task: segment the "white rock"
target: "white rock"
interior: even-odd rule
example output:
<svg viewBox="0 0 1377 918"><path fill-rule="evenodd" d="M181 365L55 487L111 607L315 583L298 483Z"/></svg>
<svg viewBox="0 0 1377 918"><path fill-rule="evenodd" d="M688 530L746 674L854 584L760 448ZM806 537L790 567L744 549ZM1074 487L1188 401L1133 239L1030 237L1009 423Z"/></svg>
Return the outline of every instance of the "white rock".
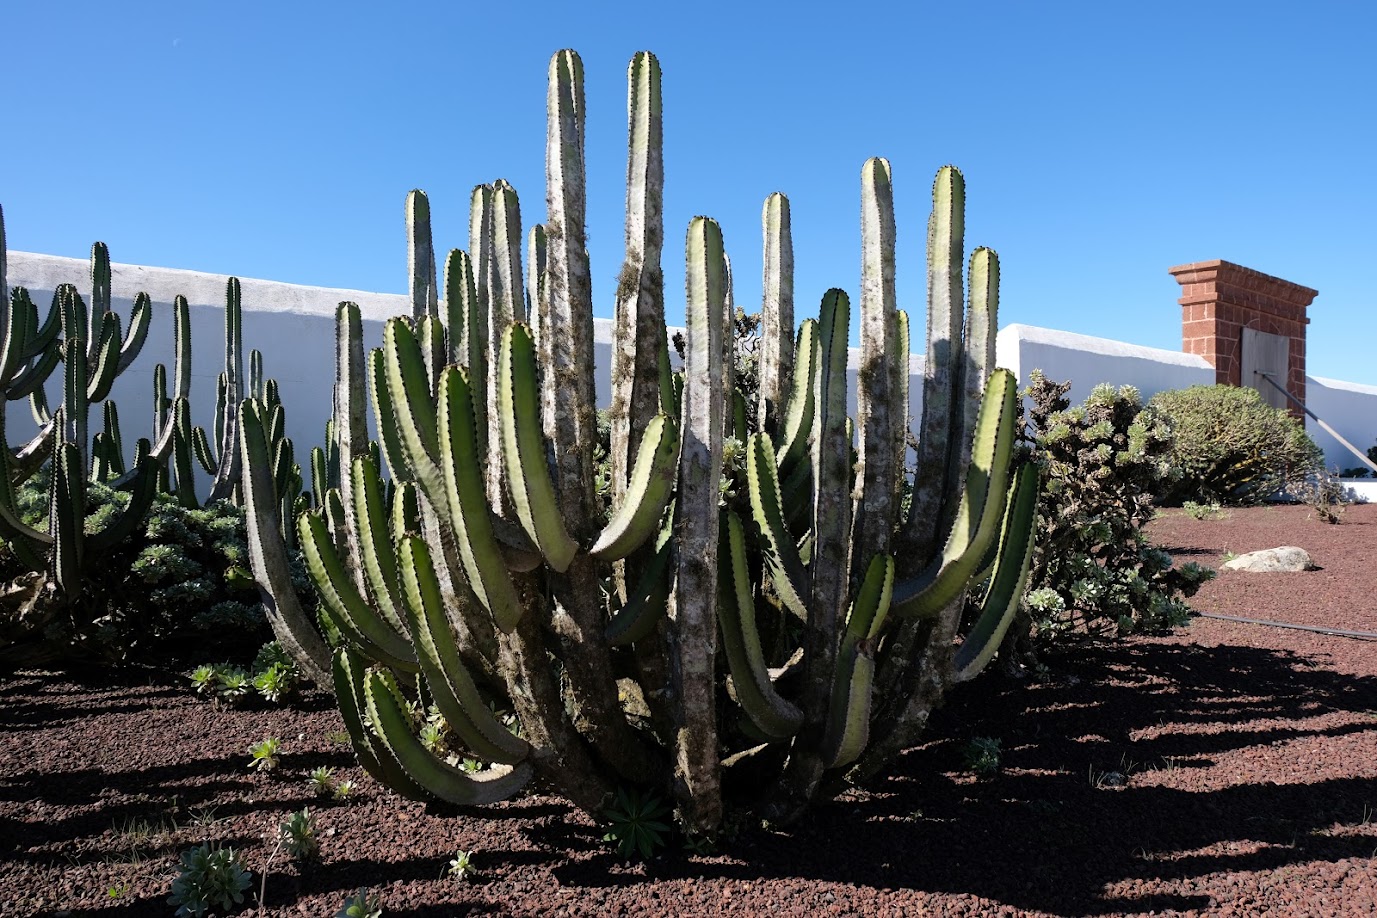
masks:
<svg viewBox="0 0 1377 918"><path fill-rule="evenodd" d="M1277 548L1250 552L1223 563L1222 569L1252 572L1293 572L1310 570L1315 568L1311 558L1304 549L1293 546L1283 546Z"/></svg>

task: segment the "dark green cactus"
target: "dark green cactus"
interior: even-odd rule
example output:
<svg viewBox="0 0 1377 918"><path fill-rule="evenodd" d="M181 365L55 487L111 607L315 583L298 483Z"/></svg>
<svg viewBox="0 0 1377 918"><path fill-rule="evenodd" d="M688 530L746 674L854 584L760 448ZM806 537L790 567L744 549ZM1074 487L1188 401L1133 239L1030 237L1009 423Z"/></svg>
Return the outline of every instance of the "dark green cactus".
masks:
<svg viewBox="0 0 1377 918"><path fill-rule="evenodd" d="M324 509L301 514L296 529L330 621L346 641L332 655L291 593L267 414L256 401L244 402L242 444L254 568L279 636L321 683L333 686L361 764L404 796L470 805L513 795L537 774L596 815L619 784L659 785L674 792L687 830L711 834L720 826L734 774L770 769L779 777L767 798L734 800L779 819L879 768L919 730L948 687L979 672L1000 644L1027 572L1038 473L1014 460L1013 375L991 370L998 266L986 249L972 259L971 305L962 312L962 177L948 166L938 174L930 225L929 336L919 460L909 515L901 513L908 420L908 317L896 307L893 209L890 164L870 159L862 170L862 259L859 418L846 417L850 298L834 288L794 337L788 199L773 194L764 207L765 286L760 399L749 405L733 387L731 266L716 222L697 216L687 229L685 366L671 375L663 310L661 113L658 62L643 52L630 65L626 254L616 296L609 504L596 491L591 290L585 240L582 63L567 50L550 62L546 223L530 233L523 303L517 192L504 182L478 186L471 200L469 250L446 258L443 309L436 291L427 199L415 191L407 199L413 315L388 321L381 348L363 357L356 306L340 306L334 429L339 468L324 451L315 463ZM459 746L494 766L474 776L444 764L414 738L405 705L420 696L437 705ZM359 406L367 380L391 485L367 450ZM958 643L958 624L976 592L975 627ZM519 740L503 729L491 706L521 722Z"/></svg>

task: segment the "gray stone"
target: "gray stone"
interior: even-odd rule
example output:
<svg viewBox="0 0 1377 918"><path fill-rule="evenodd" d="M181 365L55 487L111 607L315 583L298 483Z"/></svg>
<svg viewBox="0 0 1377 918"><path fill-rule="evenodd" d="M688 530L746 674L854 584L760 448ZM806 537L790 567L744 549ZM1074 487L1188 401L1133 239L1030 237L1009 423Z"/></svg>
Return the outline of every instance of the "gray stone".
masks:
<svg viewBox="0 0 1377 918"><path fill-rule="evenodd" d="M1312 559L1304 549L1293 546L1283 546L1278 548L1256 551L1244 554L1222 564L1222 568L1229 570L1253 572L1295 572L1315 569Z"/></svg>

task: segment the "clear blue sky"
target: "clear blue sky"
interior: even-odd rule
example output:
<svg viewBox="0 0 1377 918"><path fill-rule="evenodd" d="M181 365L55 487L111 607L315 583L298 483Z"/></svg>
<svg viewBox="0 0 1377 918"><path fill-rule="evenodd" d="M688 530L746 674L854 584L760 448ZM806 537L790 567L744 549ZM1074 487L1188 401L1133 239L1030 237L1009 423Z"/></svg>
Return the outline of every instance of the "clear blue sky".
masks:
<svg viewBox="0 0 1377 918"><path fill-rule="evenodd" d="M622 247L626 62L637 49L654 50L664 66L667 274L672 321L677 318L684 232L694 213L719 219L734 263L738 304L759 303L760 205L776 189L791 197L800 318L830 285L858 290L860 166L869 155L886 155L893 165L898 215L900 307L923 315L923 252L931 176L945 162L961 166L968 181L967 244L993 246L1003 260L1002 319L1175 349L1181 345L1178 288L1168 266L1222 257L1321 290L1311 312L1309 372L1377 384L1377 177L1377 5L1369 3L927 3L885 4L643 3L113 3L45 1L5 10L3 127L0 131L0 196L12 249L83 257L94 239L107 241L115 260L375 291L405 290L404 192L418 186L431 194L437 249L464 246L471 186L504 176L519 190L526 225L544 217L543 158L546 66L552 51L571 46L582 54L587 77L590 237L598 315L608 315Z"/></svg>

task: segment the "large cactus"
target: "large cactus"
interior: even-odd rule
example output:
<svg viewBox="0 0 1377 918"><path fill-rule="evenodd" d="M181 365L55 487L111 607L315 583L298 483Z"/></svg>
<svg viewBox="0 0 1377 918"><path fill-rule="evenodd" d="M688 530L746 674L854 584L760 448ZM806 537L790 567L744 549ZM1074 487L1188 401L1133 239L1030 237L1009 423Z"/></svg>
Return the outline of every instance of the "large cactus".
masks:
<svg viewBox="0 0 1377 918"><path fill-rule="evenodd" d="M144 342L152 312L148 295L138 294L127 334L122 332L118 315L111 310L110 265L107 247L101 242L92 247L90 308L75 286L65 283L55 290L52 314L40 329L36 310L23 287L9 292L4 275L3 221L0 216L0 292L4 293L0 319L6 333L0 349L0 373L8 400L28 396L40 431L27 445L14 452L1 441L0 460L8 467L0 477L0 531L21 562L53 583L60 603L71 603L81 595L86 562L126 538L144 518L157 490L158 472L170 449L170 430L154 445L144 438L138 441L132 468L125 470L117 413L112 402L103 403L103 429L92 438L88 436L89 406L105 400L116 377L133 362ZM13 487L50 457L49 511L46 526L34 529L19 518ZM88 478L131 492L129 503L97 531L86 526ZM50 413L43 384L59 361L64 365L61 406ZM0 437L3 441L3 418L0 414Z"/></svg>
<svg viewBox="0 0 1377 918"><path fill-rule="evenodd" d="M918 473L904 514L909 322L894 300L894 223L889 163L873 159L862 168L862 341L854 468L847 400L849 297L835 288L794 336L788 200L775 194L766 203L763 368L759 403L748 407L733 389L729 264L717 223L697 216L687 229L686 349L682 374L671 374L663 315L660 72L654 56L640 52L630 64L626 256L617 292L608 505L596 491L591 292L585 244L582 62L563 50L550 63L546 222L529 236L530 325L522 319L517 194L503 181L472 196L470 251L446 259L444 309L437 300L426 198L407 198L414 314L387 322L382 347L363 359L356 306L340 306L335 432L348 428L351 460L340 459L339 488L296 526L327 620L344 638L332 654L290 592L265 418L255 402L244 403L242 440L254 567L280 635L335 692L361 764L404 796L469 805L510 797L537 774L596 815L619 783L672 789L688 832L713 834L732 800L783 819L883 765L955 682L976 675L995 651L1022 589L1038 484L1035 469L1014 461L1015 379L991 366L996 276L992 252L976 252L967 321L961 322L962 176L948 166L936 181L929 250L931 303ZM420 696L436 706L454 745L493 765L475 776L450 766L415 737L406 706ZM365 445L357 408L368 380L391 487ZM957 643L958 624L973 601L976 625ZM521 722L519 738L503 728L505 711Z"/></svg>

